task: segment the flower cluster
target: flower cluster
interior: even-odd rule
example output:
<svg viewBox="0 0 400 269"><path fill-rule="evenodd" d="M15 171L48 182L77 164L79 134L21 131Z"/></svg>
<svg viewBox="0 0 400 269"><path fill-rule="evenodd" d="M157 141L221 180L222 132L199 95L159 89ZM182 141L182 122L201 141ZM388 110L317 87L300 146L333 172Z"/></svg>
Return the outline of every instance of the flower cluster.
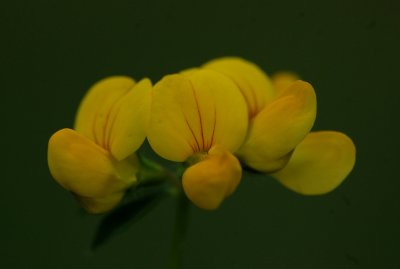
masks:
<svg viewBox="0 0 400 269"><path fill-rule="evenodd" d="M112 77L101 81L92 87L83 100L78 111L74 130L65 128L57 132L50 138L48 150L48 161L51 174L60 185L72 192L87 211L97 213L108 211L117 205L127 190L135 187L140 168L136 152L147 137L150 146L158 155L170 161L184 163L186 168L181 177L181 186L187 197L197 206L204 209L217 209L225 198L232 194L240 183L243 168L272 176L289 189L305 195L323 194L333 190L347 177L355 164L355 148L351 139L342 133L334 131L310 132L316 117L316 95L312 86L291 73L280 73L270 77L254 64L239 58L227 57L211 61L198 68L187 69L177 74L167 75L154 85L147 79L138 82L126 77Z"/></svg>

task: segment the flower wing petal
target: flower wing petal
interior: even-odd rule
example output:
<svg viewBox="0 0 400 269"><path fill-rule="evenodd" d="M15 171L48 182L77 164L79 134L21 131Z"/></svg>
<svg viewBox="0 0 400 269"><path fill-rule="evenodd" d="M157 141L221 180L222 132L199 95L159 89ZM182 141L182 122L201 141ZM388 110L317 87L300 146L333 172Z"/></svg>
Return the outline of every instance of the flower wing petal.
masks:
<svg viewBox="0 0 400 269"><path fill-rule="evenodd" d="M246 134L247 126L247 108L238 88L232 81L225 76L213 71L205 70L198 70L186 75L178 74L166 76L154 86L150 125L148 135L148 139L153 149L162 157L174 161L184 161L195 152L207 152L215 144L220 144L229 150L236 150L241 144Z"/></svg>
<svg viewBox="0 0 400 269"><path fill-rule="evenodd" d="M135 84L134 80L128 77L120 76L116 76L103 79L90 88L80 104L75 121L75 130L87 137L103 148L108 148L108 143L112 121L114 120L111 116L111 112L116 108L117 104Z"/></svg>
<svg viewBox="0 0 400 269"><path fill-rule="evenodd" d="M205 159L190 167L184 172L182 180L183 188L187 196L194 204L203 209L212 210L218 208L225 198L234 192L240 182L242 171L239 161L229 152L217 146L212 148Z"/></svg>
<svg viewBox="0 0 400 269"><path fill-rule="evenodd" d="M271 172L282 168L287 162L290 156L291 152L301 140L303 140L313 125L316 115L316 97L313 87L308 83L301 81L296 81L286 90L284 95L269 104L254 118L246 141L237 154L246 164L254 169L265 172Z"/></svg>
<svg viewBox="0 0 400 269"><path fill-rule="evenodd" d="M343 133L332 131L311 132L296 148L291 158L286 167L271 175L288 188L298 193L306 195L313 195L324 194L333 190L346 178L353 168L355 163L355 158L356 152L355 147L351 139Z"/></svg>
<svg viewBox="0 0 400 269"><path fill-rule="evenodd" d="M265 105L269 101L274 97L274 91L270 79L258 66L253 63L237 57L225 57L223 58L215 59L203 65L203 68L214 70L227 76L237 84L245 99L248 106L248 112L250 117L252 117L258 113Z"/></svg>

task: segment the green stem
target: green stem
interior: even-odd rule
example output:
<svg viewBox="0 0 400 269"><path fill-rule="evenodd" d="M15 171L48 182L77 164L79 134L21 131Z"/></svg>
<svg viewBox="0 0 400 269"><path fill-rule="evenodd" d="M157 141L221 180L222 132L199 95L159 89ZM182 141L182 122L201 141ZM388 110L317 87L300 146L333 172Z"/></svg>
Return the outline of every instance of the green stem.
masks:
<svg viewBox="0 0 400 269"><path fill-rule="evenodd" d="M155 185L160 184L166 181L166 180L170 180L174 181L174 174L162 166L155 162L149 159L148 159L141 155L138 155L140 165L140 169L137 175L138 179L138 184L142 186L147 185ZM137 187L136 185L135 188Z"/></svg>
<svg viewBox="0 0 400 269"><path fill-rule="evenodd" d="M188 200L183 192L184 191L180 191L177 196L177 207L175 223L172 250L170 258L170 262L169 267L171 269L183 269L183 255L188 221L189 211L189 204Z"/></svg>

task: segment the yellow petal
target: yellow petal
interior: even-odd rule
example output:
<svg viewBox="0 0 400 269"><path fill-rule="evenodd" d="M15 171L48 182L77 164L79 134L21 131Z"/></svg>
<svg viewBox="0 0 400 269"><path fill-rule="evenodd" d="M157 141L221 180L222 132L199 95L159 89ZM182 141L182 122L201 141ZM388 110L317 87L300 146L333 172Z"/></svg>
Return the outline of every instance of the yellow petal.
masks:
<svg viewBox="0 0 400 269"><path fill-rule="evenodd" d="M89 139L70 129L63 129L53 134L49 141L48 150L48 163L51 173L54 178L61 186L79 196L90 198L102 199L104 201L116 195L116 193L122 193L136 182L137 162L136 157L133 156L121 162L116 161L107 151L97 145ZM109 200L115 202L115 198ZM106 207L103 202L102 208Z"/></svg>
<svg viewBox="0 0 400 269"><path fill-rule="evenodd" d="M80 133L92 140L97 144L104 148L108 148L108 146L111 125L114 120L111 116L111 111L116 108L117 104L128 92L135 84L134 80L128 77L116 76L104 79L95 84L88 92L83 99L79 107L75 123L75 129Z"/></svg>
<svg viewBox="0 0 400 269"><path fill-rule="evenodd" d="M93 214L97 214L102 213L109 211L115 207L122 199L124 195L124 192L118 192L116 193L112 193L106 196L98 198L92 198L75 195L75 197L83 208L88 212Z"/></svg>
<svg viewBox="0 0 400 269"><path fill-rule="evenodd" d="M205 159L188 168L183 175L182 182L184 190L187 196L194 204L203 209L212 210L218 208L225 198L234 192L240 182L242 171L239 161L229 152L217 146L212 148Z"/></svg>
<svg viewBox="0 0 400 269"><path fill-rule="evenodd" d="M308 195L313 195L324 194L333 190L346 178L353 168L355 161L355 156L356 152L355 147L351 139L343 133L332 131L311 132L296 148L287 166L272 175L274 177L285 186L290 189L301 194Z"/></svg>
<svg viewBox="0 0 400 269"><path fill-rule="evenodd" d="M285 94L267 105L253 120L251 124L246 142L237 153L243 162L254 169L265 172L271 172L282 168L287 162L293 149L303 140L310 130L315 120L316 112L316 97L313 87L308 83L301 81L296 81L287 89Z"/></svg>
<svg viewBox="0 0 400 269"><path fill-rule="evenodd" d="M199 68L198 67L195 67L191 68L185 69L179 72L180 74L187 75L193 74L195 72L199 71Z"/></svg>
<svg viewBox="0 0 400 269"><path fill-rule="evenodd" d="M117 105L117 108L112 111L110 118L116 119L110 125L110 135L108 143L112 154L117 160L121 160L129 156L139 148L145 139L150 117L151 94L152 86L150 80L146 79L143 79L130 90L121 100Z"/></svg>
<svg viewBox="0 0 400 269"><path fill-rule="evenodd" d="M216 72L207 70L198 70L186 75L179 74L166 76L154 86L150 124L148 134L148 139L153 149L162 157L169 160L182 162L192 155L197 152L207 152L213 145L218 144L231 151L238 149L244 139L247 129L247 108L239 89L229 78Z"/></svg>
<svg viewBox="0 0 400 269"><path fill-rule="evenodd" d="M286 89L294 82L300 79L298 75L295 73L286 71L282 71L280 72L274 73L271 78L273 86L277 96L281 95L284 91Z"/></svg>
<svg viewBox="0 0 400 269"><path fill-rule="evenodd" d="M267 75L257 66L255 64L240 58L234 57L225 57L210 61L203 66L203 68L214 70L220 72L233 80L237 84L245 99L248 106L249 119L257 114L265 105L268 101L272 100L274 93L272 85Z"/></svg>

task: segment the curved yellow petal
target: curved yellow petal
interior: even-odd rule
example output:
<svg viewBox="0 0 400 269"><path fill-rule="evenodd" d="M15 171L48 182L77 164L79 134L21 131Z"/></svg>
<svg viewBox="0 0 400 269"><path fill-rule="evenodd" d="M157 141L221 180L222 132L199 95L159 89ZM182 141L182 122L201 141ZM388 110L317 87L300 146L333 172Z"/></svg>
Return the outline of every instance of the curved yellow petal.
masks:
<svg viewBox="0 0 400 269"><path fill-rule="evenodd" d="M112 209L121 201L124 196L124 192L115 192L117 193L112 193L106 196L98 198L92 198L75 195L75 197L82 207L88 212L93 214L97 214L104 213L111 210Z"/></svg>
<svg viewBox="0 0 400 269"><path fill-rule="evenodd" d="M197 67L191 67L193 68L188 68L181 71L178 73L185 75L189 75L194 73L195 72L199 71L199 68Z"/></svg>
<svg viewBox="0 0 400 269"><path fill-rule="evenodd" d="M240 182L242 172L240 164L238 160L231 153L216 146L211 149L205 159L190 167L184 172L182 180L183 188L188 198L197 206L203 209L213 210L218 208L225 198L234 192Z"/></svg>
<svg viewBox="0 0 400 269"><path fill-rule="evenodd" d="M75 122L75 130L92 140L97 144L104 148L108 148L108 143L110 132L111 124L114 119L110 117L114 108L116 108L117 104L128 92L135 84L134 80L128 77L120 76L116 76L103 79L90 88L88 92L83 99L78 110Z"/></svg>
<svg viewBox="0 0 400 269"><path fill-rule="evenodd" d="M248 106L249 119L257 114L265 105L269 101L274 97L274 91L270 79L258 66L253 63L237 57L226 57L213 60L203 65L203 68L214 70L220 72L233 80L237 84L245 99Z"/></svg>
<svg viewBox="0 0 400 269"><path fill-rule="evenodd" d="M207 70L198 70L186 75L178 74L166 76L154 86L150 124L148 134L148 140L153 149L163 158L174 161L184 161L196 152L207 152L214 144L220 144L228 150L233 151L239 148L245 137L247 129L247 108L239 89L229 78L216 72Z"/></svg>
<svg viewBox="0 0 400 269"><path fill-rule="evenodd" d="M60 185L78 196L95 199L99 199L105 201L111 197L115 197L116 193L122 193L136 182L137 162L136 157L133 156L121 162L116 161L108 152L96 144L91 140L70 129L63 129L53 134L49 141L48 150L48 163L52 176ZM106 207L103 202L102 208ZM109 201L117 200L114 198Z"/></svg>
<svg viewBox="0 0 400 269"><path fill-rule="evenodd" d="M333 190L345 179L354 167L356 151L355 147L351 139L343 133L332 131L322 131L311 133L297 146L287 166L272 175L281 183L288 188L298 193L306 195L315 195L324 194Z"/></svg>
<svg viewBox="0 0 400 269"><path fill-rule="evenodd" d="M272 83L277 96L282 95L285 90L286 89L294 82L300 79L300 77L295 73L287 71L280 71L282 72L277 72L272 75L271 78Z"/></svg>
<svg viewBox="0 0 400 269"><path fill-rule="evenodd" d="M286 93L276 100L267 105L253 120L249 130L247 139L237 154L244 163L254 169L265 172L271 172L282 168L288 161L292 150L303 140L313 125L316 115L316 96L313 88L309 83L301 81L295 81L286 91Z"/></svg>
<svg viewBox="0 0 400 269"><path fill-rule="evenodd" d="M111 112L111 118L115 119L110 125L110 134L108 143L112 155L118 160L125 159L139 148L145 139L150 117L151 95L152 86L150 80L146 79L143 79L134 86L121 100L117 105L116 109Z"/></svg>

